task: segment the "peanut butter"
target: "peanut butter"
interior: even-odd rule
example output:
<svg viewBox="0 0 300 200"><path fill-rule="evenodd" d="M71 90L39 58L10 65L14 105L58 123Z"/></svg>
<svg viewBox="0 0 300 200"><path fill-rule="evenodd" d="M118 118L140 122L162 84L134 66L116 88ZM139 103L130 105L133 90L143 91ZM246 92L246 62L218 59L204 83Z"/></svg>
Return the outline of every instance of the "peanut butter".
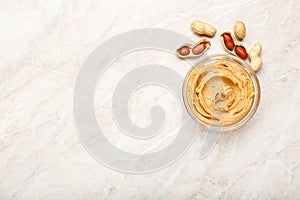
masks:
<svg viewBox="0 0 300 200"><path fill-rule="evenodd" d="M223 126L234 124L244 118L246 114L250 111L255 93L253 83L245 70L239 65L233 62L224 60L216 62L212 65L195 67L190 73L188 79L187 96L187 100L191 110L198 119L208 125Z"/></svg>

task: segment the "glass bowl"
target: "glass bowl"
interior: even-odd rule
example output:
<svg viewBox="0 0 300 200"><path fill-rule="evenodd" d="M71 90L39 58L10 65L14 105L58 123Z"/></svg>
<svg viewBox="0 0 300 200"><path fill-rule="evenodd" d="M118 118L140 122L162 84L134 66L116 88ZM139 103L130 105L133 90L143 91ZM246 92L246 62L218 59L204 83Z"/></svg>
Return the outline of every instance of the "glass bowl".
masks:
<svg viewBox="0 0 300 200"><path fill-rule="evenodd" d="M189 114L196 122L201 124L212 130L223 131L231 131L237 129L241 127L252 118L256 111L258 107L260 102L260 98L261 94L259 81L256 74L252 68L247 63L240 59L236 57L228 55L222 54L216 54L205 58L194 65L192 67L187 74L185 78L182 91L183 95L184 104ZM248 106L247 110L241 116L237 121L227 124L223 123L217 124L204 122L203 117L199 116L196 112L195 105L195 101L188 92L191 92L191 83L189 83L189 80L193 81L191 74L193 71L195 74L195 69L199 71L206 69L212 69L206 66L215 66L214 63L224 62L234 64L235 68L240 70L241 68L245 72L244 75L250 79L253 86L253 88L251 86L251 92L254 88L254 94L251 99L252 102L250 108ZM224 78L218 79L226 85L223 80L225 80ZM224 114L224 120L226 116L230 117L229 114ZM192 89L192 93L196 94L195 89ZM212 103L213 98L211 94L210 100ZM205 97L196 97L199 99ZM204 81L205 85L208 83ZM224 91L223 96L225 97ZM208 88L208 86L203 86L206 87ZM236 100L237 102L240 100ZM224 104L227 105L227 103Z"/></svg>

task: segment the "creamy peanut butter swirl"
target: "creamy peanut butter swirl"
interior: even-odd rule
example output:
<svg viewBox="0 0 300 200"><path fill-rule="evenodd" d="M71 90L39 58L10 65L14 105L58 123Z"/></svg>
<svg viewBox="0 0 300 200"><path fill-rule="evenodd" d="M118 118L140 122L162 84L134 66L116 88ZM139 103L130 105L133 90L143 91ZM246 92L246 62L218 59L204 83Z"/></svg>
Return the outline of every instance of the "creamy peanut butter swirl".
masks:
<svg viewBox="0 0 300 200"><path fill-rule="evenodd" d="M219 61L214 64L207 66L200 66L193 69L188 77L187 100L191 110L199 120L209 125L224 126L233 124L239 121L248 113L252 106L255 93L254 87L252 81L244 69L239 65L233 62L223 60L225 61Z"/></svg>

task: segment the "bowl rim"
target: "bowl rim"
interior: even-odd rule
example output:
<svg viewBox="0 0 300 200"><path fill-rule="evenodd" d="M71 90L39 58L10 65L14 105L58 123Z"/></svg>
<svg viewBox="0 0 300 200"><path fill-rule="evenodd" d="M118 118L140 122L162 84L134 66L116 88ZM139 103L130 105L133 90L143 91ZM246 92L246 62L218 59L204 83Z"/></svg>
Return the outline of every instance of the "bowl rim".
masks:
<svg viewBox="0 0 300 200"><path fill-rule="evenodd" d="M242 60L234 56L226 54L211 54L213 55L209 55L195 63L193 65L189 70L185 76L182 88L182 94L184 105L187 111L193 120L199 124L203 125L211 130L222 132L232 131L240 128L243 126L253 117L257 110L259 106L261 98L261 92L260 83L255 71L251 68L249 64ZM250 78L254 86L255 93L252 105L249 111L248 112L242 119L235 123L227 126L220 126L210 125L203 122L199 119L198 119L190 108L189 104L187 100L187 95L188 79L190 74L193 69L200 66L208 63L209 62L219 61L220 60L226 60L234 62L240 65L245 70L247 74Z"/></svg>

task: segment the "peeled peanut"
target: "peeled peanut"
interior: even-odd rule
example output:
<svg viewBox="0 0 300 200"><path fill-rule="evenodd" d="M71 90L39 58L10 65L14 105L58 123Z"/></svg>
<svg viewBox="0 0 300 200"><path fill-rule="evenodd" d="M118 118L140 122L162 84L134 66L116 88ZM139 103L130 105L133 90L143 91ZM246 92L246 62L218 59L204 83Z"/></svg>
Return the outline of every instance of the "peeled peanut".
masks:
<svg viewBox="0 0 300 200"><path fill-rule="evenodd" d="M249 53L249 58L251 62L254 57L259 57L261 53L262 49L262 47L260 43L258 42L256 42L252 49L251 49Z"/></svg>
<svg viewBox="0 0 300 200"><path fill-rule="evenodd" d="M201 43L193 48L192 51L195 55L198 55L202 53L206 48L206 43L202 42L204 43Z"/></svg>
<svg viewBox="0 0 300 200"><path fill-rule="evenodd" d="M252 59L250 65L252 69L256 72L261 68L262 64L262 59L259 57L255 57L253 58Z"/></svg>
<svg viewBox="0 0 300 200"><path fill-rule="evenodd" d="M217 30L211 25L204 22L198 20L194 20L191 25L192 30L196 33L200 35L204 35L206 36L213 37L216 33Z"/></svg>
<svg viewBox="0 0 300 200"><path fill-rule="evenodd" d="M209 40L205 39L201 39L196 43L194 44L186 43L182 45L178 48L176 50L176 55L180 58L184 58L182 59L189 58L198 57L200 56L206 51L210 48L211 44Z"/></svg>
<svg viewBox="0 0 300 200"><path fill-rule="evenodd" d="M235 51L236 55L237 55L242 59L246 59L248 56L248 54L245 48L241 46L236 46Z"/></svg>
<svg viewBox="0 0 300 200"><path fill-rule="evenodd" d="M245 24L241 21L236 21L234 28L234 33L237 39L238 38L239 40L243 40L246 34L246 28Z"/></svg>
<svg viewBox="0 0 300 200"><path fill-rule="evenodd" d="M188 47L184 47L180 49L180 54L185 56L186 55L190 54L190 49Z"/></svg>
<svg viewBox="0 0 300 200"><path fill-rule="evenodd" d="M224 41L224 43L227 49L231 51L233 50L235 45L233 40L229 34L225 34L223 35Z"/></svg>

